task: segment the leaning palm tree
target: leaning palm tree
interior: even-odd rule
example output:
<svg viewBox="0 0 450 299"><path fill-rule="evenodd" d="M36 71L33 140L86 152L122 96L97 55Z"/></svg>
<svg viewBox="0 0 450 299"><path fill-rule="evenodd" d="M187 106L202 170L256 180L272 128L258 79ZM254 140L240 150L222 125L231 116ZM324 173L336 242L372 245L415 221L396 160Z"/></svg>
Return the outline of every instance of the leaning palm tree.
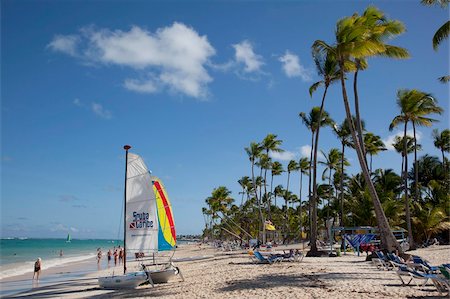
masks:
<svg viewBox="0 0 450 299"><path fill-rule="evenodd" d="M284 170L283 171L283 166L280 162L276 161L272 163L271 168L271 182L270 189L271 187L270 193L268 205L268 218L271 219L271 197L273 193L273 180L274 176L277 176L282 174ZM275 203L276 205L276 200Z"/></svg>
<svg viewBox="0 0 450 299"><path fill-rule="evenodd" d="M356 70L356 66L354 62L351 58L366 58L372 56L376 56L386 51L386 45L375 40L367 39L372 36L371 29L360 25L356 27L357 15L339 20L335 31L336 41L334 45L330 45L325 42L320 40L316 40L313 45L314 51L320 52L324 52L335 57L338 62L340 73L340 78L344 105L347 119L351 120L351 112L345 82L345 73ZM380 234L382 248L384 248L390 251L397 250L402 254L403 251L389 227L389 224L381 205L377 192L371 179L368 167L352 120L350 123L350 129L354 145L364 178L367 184L368 191L372 200Z"/></svg>
<svg viewBox="0 0 450 299"><path fill-rule="evenodd" d="M433 132L433 139L435 147L439 149L441 151L442 157L442 163L445 168L445 159L444 152L450 152L450 130L446 129L439 133L438 129L434 129Z"/></svg>
<svg viewBox="0 0 450 299"><path fill-rule="evenodd" d="M416 125L423 126L431 126L436 120L428 117L429 114L442 113L442 108L438 106L436 101L430 94L414 89L412 90L402 89L397 92L397 104L400 109L401 113L393 119L389 127L391 131L398 125L402 123L404 124L404 142L405 164L407 164L406 145L407 124L411 121L413 128L413 136L415 144L414 157L414 166L417 162L417 151L416 146L417 142L416 131ZM415 248L413 240L410 215L409 206L409 202L406 188L407 182L407 169L405 169L405 198L407 225L409 237L410 247ZM415 197L416 203L419 199L418 174L418 169L415 165L416 172L415 179Z"/></svg>
<svg viewBox="0 0 450 299"><path fill-rule="evenodd" d="M366 153L370 155L369 169L372 174L372 163L373 155L377 155L379 152L387 150L380 136L376 135L372 133L368 132L368 133L364 134L364 140L366 151Z"/></svg>

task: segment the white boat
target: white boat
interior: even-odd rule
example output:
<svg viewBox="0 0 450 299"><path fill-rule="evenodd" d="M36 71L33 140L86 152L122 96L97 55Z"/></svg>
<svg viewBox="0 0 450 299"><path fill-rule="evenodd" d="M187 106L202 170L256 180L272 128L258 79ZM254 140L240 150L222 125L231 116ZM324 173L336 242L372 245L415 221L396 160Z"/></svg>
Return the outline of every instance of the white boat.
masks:
<svg viewBox="0 0 450 299"><path fill-rule="evenodd" d="M99 277L98 280L99 284L102 288L109 289L135 288L148 280L148 275L143 271L138 272L133 272L122 275L116 275L105 277Z"/></svg>
<svg viewBox="0 0 450 299"><path fill-rule="evenodd" d="M128 151L131 147L127 145L123 147L126 151L124 215L124 274L98 278L99 286L106 288L134 288L148 280L153 286L153 277L160 283L166 282L172 277L178 274L182 277L179 269L172 264L170 259L160 268L156 268L155 257L159 251L165 251L174 250L176 243L176 236L174 222L171 208L168 198L161 181L157 178L152 176L141 157ZM143 271L126 274L126 257L129 254L142 262L147 258L152 257L153 263L149 265L141 265Z"/></svg>

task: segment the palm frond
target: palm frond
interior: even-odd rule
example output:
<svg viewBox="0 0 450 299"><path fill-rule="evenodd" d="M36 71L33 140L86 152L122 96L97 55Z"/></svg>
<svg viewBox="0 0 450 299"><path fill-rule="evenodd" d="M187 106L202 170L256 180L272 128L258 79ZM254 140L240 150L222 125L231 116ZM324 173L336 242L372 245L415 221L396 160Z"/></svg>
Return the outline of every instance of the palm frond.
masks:
<svg viewBox="0 0 450 299"><path fill-rule="evenodd" d="M441 42L447 38L448 38L450 30L450 21L448 21L445 23L438 29L433 37L433 41L432 39L433 45L433 49L436 50Z"/></svg>
<svg viewBox="0 0 450 299"><path fill-rule="evenodd" d="M450 75L446 75L448 76L439 77L438 80L442 83L446 83L450 81Z"/></svg>
<svg viewBox="0 0 450 299"><path fill-rule="evenodd" d="M313 93L317 90L317 88L323 84L325 82L321 81L319 81L310 86L309 91L310 96L312 97Z"/></svg>

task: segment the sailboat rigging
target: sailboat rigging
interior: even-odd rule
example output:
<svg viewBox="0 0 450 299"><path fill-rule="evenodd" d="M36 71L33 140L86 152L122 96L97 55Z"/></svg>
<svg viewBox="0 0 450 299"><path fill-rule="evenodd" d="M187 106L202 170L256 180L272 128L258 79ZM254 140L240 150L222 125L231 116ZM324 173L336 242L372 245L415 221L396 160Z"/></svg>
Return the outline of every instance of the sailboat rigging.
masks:
<svg viewBox="0 0 450 299"><path fill-rule="evenodd" d="M125 180L124 199L124 260L123 275L104 277L99 278L99 285L106 288L114 288L135 287L148 280L153 286L153 282L167 282L169 278L178 274L182 277L179 269L172 264L170 259L163 268L155 269L151 269L151 267L161 265L154 262L155 255L158 251L171 250L175 247L176 239L174 222L171 208L168 198L161 181L157 178L153 177L142 159L139 155L127 152L131 147L127 144L124 148L126 152ZM126 258L127 254L133 254L138 261L153 254L153 264L149 265L141 265L143 271L127 273L127 269Z"/></svg>

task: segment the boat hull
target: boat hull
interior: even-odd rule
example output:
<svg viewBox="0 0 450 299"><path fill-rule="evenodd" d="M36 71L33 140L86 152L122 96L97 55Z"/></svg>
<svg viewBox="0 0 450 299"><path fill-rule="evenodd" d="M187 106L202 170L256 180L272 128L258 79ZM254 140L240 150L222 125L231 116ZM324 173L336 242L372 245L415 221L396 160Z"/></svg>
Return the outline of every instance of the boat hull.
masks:
<svg viewBox="0 0 450 299"><path fill-rule="evenodd" d="M146 272L140 271L142 272L135 272L123 275L118 275L103 277L99 277L98 280L99 286L106 289L130 289L135 288L144 282L148 280Z"/></svg>
<svg viewBox="0 0 450 299"><path fill-rule="evenodd" d="M152 282L156 284L165 283L167 283L170 279L174 277L179 273L178 269L177 269L169 268L171 269L157 270L146 270L147 274L151 277Z"/></svg>

